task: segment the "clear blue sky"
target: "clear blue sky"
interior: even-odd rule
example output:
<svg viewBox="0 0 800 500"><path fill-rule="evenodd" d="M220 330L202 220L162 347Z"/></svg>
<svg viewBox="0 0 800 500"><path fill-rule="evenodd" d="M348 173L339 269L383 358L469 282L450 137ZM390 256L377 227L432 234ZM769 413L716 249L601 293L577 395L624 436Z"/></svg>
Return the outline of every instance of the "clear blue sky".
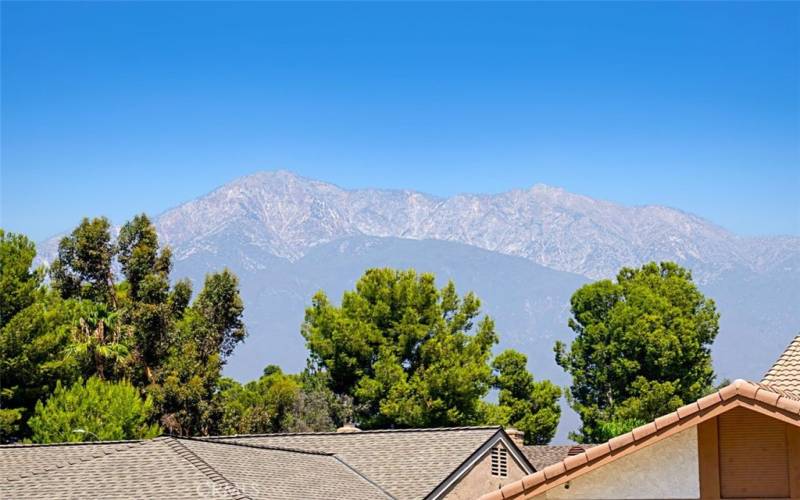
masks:
<svg viewBox="0 0 800 500"><path fill-rule="evenodd" d="M541 182L628 204L661 203L694 212L742 234L800 234L800 96L800 6L796 3L468 3L271 4L267 3L2 3L2 226L40 239L75 225L82 215L107 215L117 223L138 212L158 213L241 175L259 170L283 168L348 187L405 187L442 195L460 192L496 192Z"/></svg>

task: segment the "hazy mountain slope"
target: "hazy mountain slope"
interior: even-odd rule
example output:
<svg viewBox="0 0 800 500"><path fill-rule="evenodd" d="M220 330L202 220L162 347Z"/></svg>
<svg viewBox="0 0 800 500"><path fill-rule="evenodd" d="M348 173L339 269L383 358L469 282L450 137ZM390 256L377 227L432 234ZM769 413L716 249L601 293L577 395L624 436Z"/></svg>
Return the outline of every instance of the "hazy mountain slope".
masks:
<svg viewBox="0 0 800 500"><path fill-rule="evenodd" d="M721 375L730 378L747 378L759 381L795 335L800 334L800 254L788 259L773 263L767 268L758 272L740 268L729 270L710 282L701 286L703 292L716 301L720 315L720 332L713 349L715 364Z"/></svg>
<svg viewBox="0 0 800 500"><path fill-rule="evenodd" d="M317 245L351 235L359 235L454 241L505 254L523 257L550 268L581 274L593 278L611 276L623 265L634 265L651 260L674 260L693 268L699 280L709 279L728 269L739 267L756 270L763 260L757 245L691 214L661 206L628 207L567 192L561 189L541 185L494 195L461 195L443 199L411 191L373 190L344 190L333 185L280 171L259 173L236 180L207 195L166 212L156 220L161 232L180 258L201 250L220 251L208 241L216 235L231 234L276 256L297 260ZM773 245L776 258L783 258L787 252L800 252L800 238L786 238Z"/></svg>
<svg viewBox="0 0 800 500"><path fill-rule="evenodd" d="M290 369L302 369L306 352L299 332L304 310L317 290L323 289L337 303L343 292L351 288L367 268L387 266L435 273L442 287L449 279L454 280L460 292L475 291L482 300L485 312L495 318L504 345L542 347L531 351L533 364L553 375L554 369L552 346L556 338L565 338L569 295L588 279L577 275L548 269L524 259L499 254L452 242L354 236L318 246L296 262L265 256L260 258L263 265L258 270L248 270L242 263L250 260L254 255L219 255L212 257L199 253L176 263L175 276L190 276L199 288L204 273L233 262L231 268L239 275L246 300L246 313L251 336L231 364L230 373L238 377L249 378L258 374L267 358L272 362L279 361Z"/></svg>

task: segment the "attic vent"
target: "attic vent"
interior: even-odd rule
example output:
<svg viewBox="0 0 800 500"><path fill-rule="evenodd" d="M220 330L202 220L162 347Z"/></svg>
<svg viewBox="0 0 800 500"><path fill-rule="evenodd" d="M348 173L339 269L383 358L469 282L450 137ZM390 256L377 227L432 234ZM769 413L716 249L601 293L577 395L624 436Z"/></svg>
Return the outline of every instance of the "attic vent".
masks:
<svg viewBox="0 0 800 500"><path fill-rule="evenodd" d="M508 466L507 449L503 447L499 446L491 449L491 474L494 476L503 477L507 477L508 473Z"/></svg>

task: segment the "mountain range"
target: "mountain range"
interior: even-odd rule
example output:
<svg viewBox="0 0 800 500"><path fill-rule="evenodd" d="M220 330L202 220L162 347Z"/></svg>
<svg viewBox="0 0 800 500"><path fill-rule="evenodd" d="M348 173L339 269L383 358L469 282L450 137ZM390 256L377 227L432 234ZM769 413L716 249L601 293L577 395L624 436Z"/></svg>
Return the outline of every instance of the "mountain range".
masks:
<svg viewBox="0 0 800 500"><path fill-rule="evenodd" d="M461 292L472 290L482 299L484 311L495 318L503 347L515 347L528 354L531 368L537 378L550 378L563 385L570 381L552 359L555 340L569 341L569 298L576 288L589 281L613 277L621 267L669 259L691 269L702 291L715 300L721 315L721 329L712 351L720 377L759 379L800 327L800 236L743 238L698 216L665 206L626 206L539 184L498 194L464 194L443 198L409 190L347 189L279 170L245 176L153 218L162 241L172 248L175 260L174 276L191 278L198 289L205 273L228 266L240 276L250 336L231 359L226 373L240 379L256 378L267 363L277 363L292 371L302 369L307 354L299 332L304 310L315 290L324 289L334 301L369 267L388 266L434 272L442 284L452 278ZM40 256L48 261L56 249L57 237L40 245ZM574 414L567 414L558 432L561 437L576 425Z"/></svg>

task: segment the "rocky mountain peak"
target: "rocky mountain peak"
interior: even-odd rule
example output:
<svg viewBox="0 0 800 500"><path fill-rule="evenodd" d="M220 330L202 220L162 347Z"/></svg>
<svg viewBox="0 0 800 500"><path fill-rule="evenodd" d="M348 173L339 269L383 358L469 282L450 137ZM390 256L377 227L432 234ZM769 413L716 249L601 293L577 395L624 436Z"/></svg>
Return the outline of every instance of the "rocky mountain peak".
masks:
<svg viewBox="0 0 800 500"><path fill-rule="evenodd" d="M272 255L294 261L317 245L352 235L455 241L508 255L519 256L558 270L575 272L592 278L610 276L622 265L635 265L643 261L669 259L697 266L700 275L715 273L735 265L751 265L749 254L735 235L701 218L669 207L657 206L629 207L568 192L561 188L538 183L529 189L489 195L463 194L444 199L411 190L344 189L330 183L306 178L285 170L259 172L236 180L207 195L166 212L157 218L157 226L179 256L193 253L198 245L215 247L229 241L255 246Z"/></svg>
<svg viewBox="0 0 800 500"><path fill-rule="evenodd" d="M626 206L570 192L562 188L541 184L497 194L461 194L444 199L412 190L344 189L327 182L306 178L286 170L258 172L235 180L203 196L160 214L155 221L162 239L172 247L178 260L201 251L221 254L236 248L250 247L265 255L296 261L318 245L355 235L458 242L505 255L522 257L552 269L577 273L590 278L611 277L621 266L633 266L651 260L673 260L693 268L697 278L703 281L731 268L764 269L795 259L800 251L800 237L751 239L740 237L700 217L672 208L658 205ZM55 245L48 241L42 248L55 249Z"/></svg>

